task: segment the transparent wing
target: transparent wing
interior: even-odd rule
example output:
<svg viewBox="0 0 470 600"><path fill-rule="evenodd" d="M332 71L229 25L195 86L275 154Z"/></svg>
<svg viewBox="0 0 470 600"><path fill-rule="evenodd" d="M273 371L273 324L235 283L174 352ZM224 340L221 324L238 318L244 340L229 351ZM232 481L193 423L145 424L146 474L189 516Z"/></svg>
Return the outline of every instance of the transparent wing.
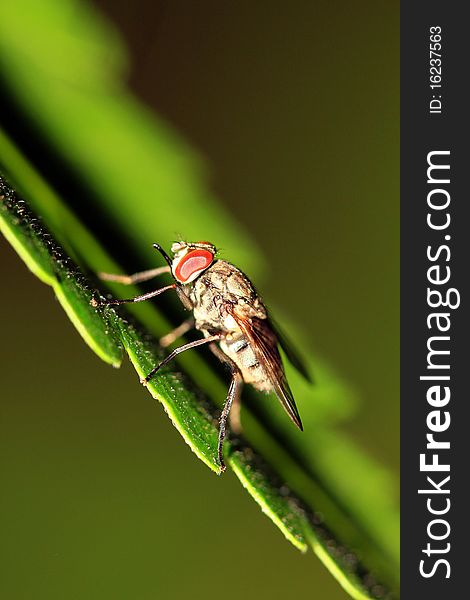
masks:
<svg viewBox="0 0 470 600"><path fill-rule="evenodd" d="M247 339L253 349L258 360L264 369L271 383L278 398L291 419L300 430L304 429L290 388L285 374L280 354L277 347L278 341L276 335L267 319L252 318L248 319L242 317L233 310L232 315Z"/></svg>

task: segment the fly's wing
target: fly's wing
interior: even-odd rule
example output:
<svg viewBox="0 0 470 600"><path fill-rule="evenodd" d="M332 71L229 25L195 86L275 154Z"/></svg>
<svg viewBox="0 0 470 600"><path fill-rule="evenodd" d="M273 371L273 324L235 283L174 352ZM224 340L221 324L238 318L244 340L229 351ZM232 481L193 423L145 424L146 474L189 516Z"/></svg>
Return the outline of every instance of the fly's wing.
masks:
<svg viewBox="0 0 470 600"><path fill-rule="evenodd" d="M304 429L290 388L285 374L280 354L277 347L278 341L276 335L272 329L268 320L254 317L248 319L242 317L233 310L232 315L247 339L253 349L258 360L264 369L271 383L278 398L291 419L300 430Z"/></svg>
<svg viewBox="0 0 470 600"><path fill-rule="evenodd" d="M277 322L270 317L269 319L271 327L287 357L289 361L304 378L310 383L313 383L312 378L306 367L304 362L295 348L285 334L280 328Z"/></svg>

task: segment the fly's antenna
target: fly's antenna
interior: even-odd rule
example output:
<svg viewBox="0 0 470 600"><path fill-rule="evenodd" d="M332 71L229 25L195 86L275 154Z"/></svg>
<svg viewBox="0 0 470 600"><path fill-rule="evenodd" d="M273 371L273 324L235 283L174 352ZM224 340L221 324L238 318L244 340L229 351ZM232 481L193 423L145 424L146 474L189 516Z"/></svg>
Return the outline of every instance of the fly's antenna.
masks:
<svg viewBox="0 0 470 600"><path fill-rule="evenodd" d="M172 262L168 255L165 251L158 243L154 243L153 246L163 257L169 266L171 271L172 266Z"/></svg>

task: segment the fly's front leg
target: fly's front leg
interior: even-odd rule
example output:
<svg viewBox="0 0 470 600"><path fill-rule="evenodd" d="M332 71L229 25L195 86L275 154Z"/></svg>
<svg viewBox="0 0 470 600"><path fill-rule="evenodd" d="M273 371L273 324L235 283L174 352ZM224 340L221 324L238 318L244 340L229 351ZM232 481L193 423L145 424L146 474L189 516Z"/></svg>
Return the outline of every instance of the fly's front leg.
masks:
<svg viewBox="0 0 470 600"><path fill-rule="evenodd" d="M210 348L215 355L224 363L228 365L231 371L232 377L225 403L219 421L218 457L221 468L224 472L226 468L223 457L223 444L226 434L226 428L227 420L230 414L230 426L235 425L234 431L239 432L241 428L240 425L240 400L243 383L243 379L240 371L236 364L215 344L211 344ZM233 411L235 414L232 416Z"/></svg>
<svg viewBox="0 0 470 600"><path fill-rule="evenodd" d="M175 341L189 331L194 327L194 318L192 317L186 320L173 330L161 338L159 342L162 348L166 348L171 345Z"/></svg>
<svg viewBox="0 0 470 600"><path fill-rule="evenodd" d="M147 281L162 274L171 272L169 265L156 268L135 273L130 275L114 274L102 272L98 273L99 278L105 281L115 282L127 285L135 284Z"/></svg>
<svg viewBox="0 0 470 600"><path fill-rule="evenodd" d="M134 303L144 301L154 297L168 290L177 288L177 284L172 284L148 293L131 298L127 299L123 299L101 300L99 301L94 298L90 302L92 306L96 307L101 306L114 305L118 305L128 303Z"/></svg>

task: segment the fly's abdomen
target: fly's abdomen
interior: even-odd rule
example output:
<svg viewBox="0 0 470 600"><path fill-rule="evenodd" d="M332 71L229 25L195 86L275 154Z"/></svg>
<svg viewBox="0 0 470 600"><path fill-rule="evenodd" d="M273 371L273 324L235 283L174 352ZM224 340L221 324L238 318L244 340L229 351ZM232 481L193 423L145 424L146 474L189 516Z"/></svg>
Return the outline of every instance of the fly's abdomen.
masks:
<svg viewBox="0 0 470 600"><path fill-rule="evenodd" d="M241 372L244 381L252 385L259 390L264 391L268 391L272 390L272 386L262 366L258 360L253 349L244 335L240 334L231 338L220 341L220 347L227 356L237 365Z"/></svg>

